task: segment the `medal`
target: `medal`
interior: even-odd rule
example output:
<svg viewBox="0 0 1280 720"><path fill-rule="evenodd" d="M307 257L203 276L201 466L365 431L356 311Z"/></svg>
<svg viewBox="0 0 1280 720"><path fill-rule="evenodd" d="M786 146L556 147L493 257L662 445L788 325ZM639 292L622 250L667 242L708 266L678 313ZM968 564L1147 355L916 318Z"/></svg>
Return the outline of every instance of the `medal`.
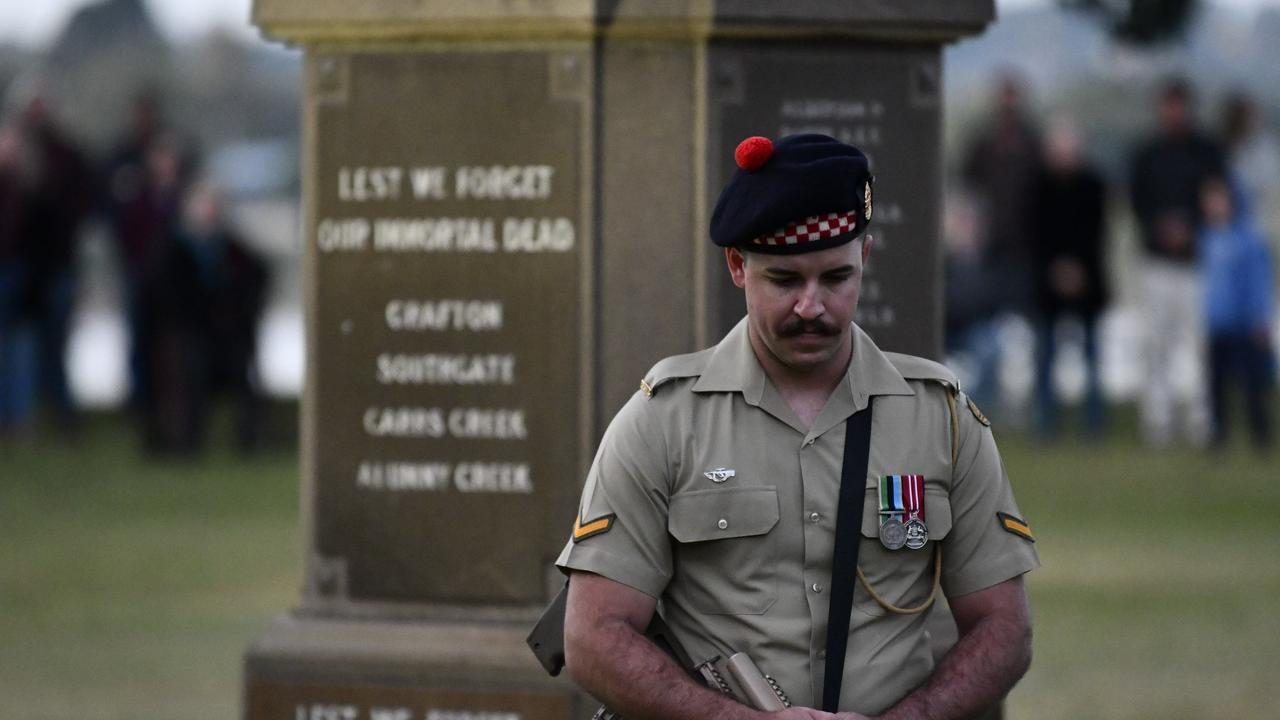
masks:
<svg viewBox="0 0 1280 720"><path fill-rule="evenodd" d="M924 493L924 477L920 475L906 475L902 477L906 538L905 544L908 549L918 550L924 547L928 541L928 531L925 522Z"/></svg>
<svg viewBox="0 0 1280 720"><path fill-rule="evenodd" d="M926 525L919 518L913 518L904 525L904 545L910 549L915 550L923 548L928 541L928 531Z"/></svg>
<svg viewBox="0 0 1280 720"><path fill-rule="evenodd" d="M879 488L880 541L887 550L897 550L903 547L914 550L922 549L928 543L928 530L925 521L924 496L924 477L920 475L888 475L880 477Z"/></svg>
<svg viewBox="0 0 1280 720"><path fill-rule="evenodd" d="M882 521L879 532L879 536L882 543L888 550L897 550L903 547L907 542L907 529L905 525L898 520L891 517L884 517Z"/></svg>
<svg viewBox="0 0 1280 720"><path fill-rule="evenodd" d="M901 549L906 544L905 509L900 476L881 476L878 489L880 526L879 537L883 546L890 551Z"/></svg>

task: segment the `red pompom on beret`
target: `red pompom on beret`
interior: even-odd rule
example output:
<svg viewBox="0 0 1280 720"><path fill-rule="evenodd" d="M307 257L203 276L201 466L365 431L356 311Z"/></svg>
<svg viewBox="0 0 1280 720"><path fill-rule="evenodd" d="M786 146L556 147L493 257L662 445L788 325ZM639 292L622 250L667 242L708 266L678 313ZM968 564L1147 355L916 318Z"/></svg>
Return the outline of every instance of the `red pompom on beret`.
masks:
<svg viewBox="0 0 1280 720"><path fill-rule="evenodd" d="M767 138L760 136L753 136L742 141L737 147L734 155L736 163L742 170L749 172L756 170L765 164L773 154L773 142Z"/></svg>

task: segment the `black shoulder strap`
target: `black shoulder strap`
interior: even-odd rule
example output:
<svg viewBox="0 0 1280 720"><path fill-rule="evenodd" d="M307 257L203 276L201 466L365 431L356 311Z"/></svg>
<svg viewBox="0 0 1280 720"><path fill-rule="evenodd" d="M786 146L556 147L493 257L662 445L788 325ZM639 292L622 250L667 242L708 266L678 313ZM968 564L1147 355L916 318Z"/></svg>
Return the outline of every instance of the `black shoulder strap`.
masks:
<svg viewBox="0 0 1280 720"><path fill-rule="evenodd" d="M826 658L822 706L823 711L836 713L839 703L848 639L865 497L865 482L868 465L872 415L872 398L867 407L851 416L847 421L836 523L836 531L833 557L830 602L827 629Z"/></svg>

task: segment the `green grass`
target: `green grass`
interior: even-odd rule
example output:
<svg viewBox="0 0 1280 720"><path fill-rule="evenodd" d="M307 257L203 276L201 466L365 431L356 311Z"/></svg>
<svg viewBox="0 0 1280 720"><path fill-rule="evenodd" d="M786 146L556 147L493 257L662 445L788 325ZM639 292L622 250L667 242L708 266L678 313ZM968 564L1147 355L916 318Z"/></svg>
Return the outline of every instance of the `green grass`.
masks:
<svg viewBox="0 0 1280 720"><path fill-rule="evenodd" d="M247 459L214 447L202 461L153 461L142 458L133 431L122 418L94 418L74 445L54 440L39 445L0 447L0 694L4 717L111 719L235 718L239 716L240 658L251 637L273 616L297 603L301 572L296 453L284 448Z"/></svg>
<svg viewBox="0 0 1280 720"><path fill-rule="evenodd" d="M1002 449L1021 504L1037 535L1043 567L1028 577L1035 618L1035 658L1030 672L1008 701L1010 718L1198 718L1271 718L1280 706L1280 601L1280 474L1275 463L1239 445L1218 456L1188 449L1155 452L1142 448L1123 430L1118 438L1102 444L1069 443L1045 447L1015 437L1002 439Z"/></svg>
<svg viewBox="0 0 1280 720"><path fill-rule="evenodd" d="M97 418L74 446L54 441L26 448L0 448L0 716L19 718L200 720L239 717L242 651L269 618L297 604L302 567L297 512L298 475L295 454L286 448L247 461L228 451L213 451L202 463L147 461L139 455L132 431L121 418ZM1280 471L1240 446L1218 457L1190 450L1149 452L1135 442L1131 422L1106 443L1043 446L1004 432L1000 442L1024 512L1036 532L1044 567L1028 577L1037 625L1033 668L1008 702L1009 718L1191 719L1275 717L1280 693Z"/></svg>

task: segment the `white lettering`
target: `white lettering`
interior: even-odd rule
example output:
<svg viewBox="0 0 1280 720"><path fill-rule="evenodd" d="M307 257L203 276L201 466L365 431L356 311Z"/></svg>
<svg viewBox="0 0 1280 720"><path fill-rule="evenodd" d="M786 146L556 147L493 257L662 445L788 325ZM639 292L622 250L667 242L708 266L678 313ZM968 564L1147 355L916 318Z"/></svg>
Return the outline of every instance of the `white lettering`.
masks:
<svg viewBox="0 0 1280 720"><path fill-rule="evenodd" d="M525 439L527 435L524 410L511 409L456 408L450 412L448 418L448 427L451 435L456 438L509 439Z"/></svg>
<svg viewBox="0 0 1280 720"><path fill-rule="evenodd" d="M340 200L359 202L377 200L399 200L404 170L398 167L341 167L338 173L338 196Z"/></svg>
<svg viewBox="0 0 1280 720"><path fill-rule="evenodd" d="M875 103L869 106L865 100L840 100L820 98L816 99L783 100L781 107L781 116L790 119L826 119L853 120L865 118L875 113Z"/></svg>
<svg viewBox="0 0 1280 720"><path fill-rule="evenodd" d="M340 220L327 219L320 221L317 227L317 245L322 252L349 251L363 251L367 246L370 230L368 221L360 218Z"/></svg>
<svg viewBox="0 0 1280 720"><path fill-rule="evenodd" d="M525 412L519 409L493 408L456 408L448 412L436 407L388 407L372 406L367 408L361 420L366 434L375 437L422 437L439 439L447 435L460 439L482 439L515 440L526 439L528 435Z"/></svg>
<svg viewBox="0 0 1280 720"><path fill-rule="evenodd" d="M835 126L819 124L802 124L798 125L784 124L780 126L779 134L791 134L814 133L824 134L834 136L836 132Z"/></svg>
<svg viewBox="0 0 1280 720"><path fill-rule="evenodd" d="M513 712L500 712L480 711L476 712L463 710L440 710L432 709L426 713L425 720L521 720L521 714Z"/></svg>
<svg viewBox="0 0 1280 720"><path fill-rule="evenodd" d="M546 165L518 166L462 167L457 169L455 176L455 196L460 199L464 198L494 200L517 199L545 199L551 196L551 182L554 168Z"/></svg>
<svg viewBox="0 0 1280 720"><path fill-rule="evenodd" d="M370 707L369 712L371 720L409 720L412 715L411 711L407 708L388 708Z"/></svg>
<svg viewBox="0 0 1280 720"><path fill-rule="evenodd" d="M308 705L299 705L295 707L295 720L355 720L358 716L357 707L350 705L326 704L315 703Z"/></svg>
<svg viewBox="0 0 1280 720"><path fill-rule="evenodd" d="M451 330L482 331L501 330L503 326L503 306L500 301L447 299L430 301L394 300L387 303L384 314L388 329L399 331L440 331Z"/></svg>
<svg viewBox="0 0 1280 720"><path fill-rule="evenodd" d="M357 487L362 489L399 491L403 490L424 491L443 491L448 489L449 478L451 469L449 463L419 463L362 461L358 468L356 482Z"/></svg>
<svg viewBox="0 0 1280 720"><path fill-rule="evenodd" d="M375 250L382 252L495 252L498 248L493 220L484 218L461 218L441 219L431 218L411 219L383 218L375 221L373 234Z"/></svg>
<svg viewBox="0 0 1280 720"><path fill-rule="evenodd" d="M515 381L515 356L511 354L452 355L448 354L400 354L382 353L377 358L377 379L380 384L417 385L512 385Z"/></svg>
<svg viewBox="0 0 1280 720"><path fill-rule="evenodd" d="M503 224L503 248L505 252L566 252L573 249L575 241L575 229L573 224L568 218L507 218Z"/></svg>
<svg viewBox="0 0 1280 720"><path fill-rule="evenodd" d="M457 490L464 493L487 493L532 494L533 488L528 465L521 463L462 463L456 466L454 473L454 485Z"/></svg>
<svg viewBox="0 0 1280 720"><path fill-rule="evenodd" d="M446 425L444 413L438 408L408 407L375 407L367 408L363 417L363 426L368 435L376 437L419 437L440 438L445 435Z"/></svg>
<svg viewBox="0 0 1280 720"><path fill-rule="evenodd" d="M438 200L447 198L446 187L446 172L444 168L438 167L415 167L410 170L410 177L414 198L420 200Z"/></svg>
<svg viewBox="0 0 1280 720"><path fill-rule="evenodd" d="M521 720L521 714L514 712L504 712L453 710L442 710L432 709L426 713L423 720Z"/></svg>

